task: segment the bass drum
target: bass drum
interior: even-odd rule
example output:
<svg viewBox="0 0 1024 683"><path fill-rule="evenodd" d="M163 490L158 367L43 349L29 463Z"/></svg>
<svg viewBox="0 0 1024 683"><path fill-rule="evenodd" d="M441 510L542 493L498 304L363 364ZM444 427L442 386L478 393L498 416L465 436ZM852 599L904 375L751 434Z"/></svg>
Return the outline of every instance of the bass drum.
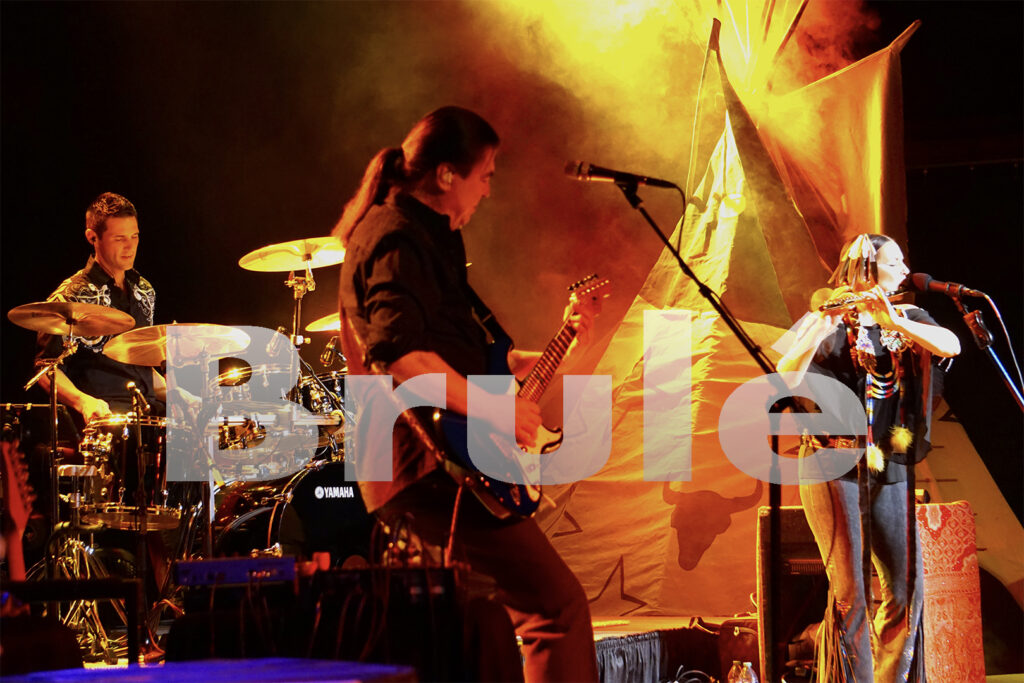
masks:
<svg viewBox="0 0 1024 683"><path fill-rule="evenodd" d="M329 552L332 566L362 567L370 563L370 539L375 522L373 516L367 511L357 484L344 478L344 463L320 461L311 464L291 477L272 481L231 483L221 488L214 523L216 537L215 554L222 556L248 556L255 552L278 552L307 560L316 552Z"/></svg>

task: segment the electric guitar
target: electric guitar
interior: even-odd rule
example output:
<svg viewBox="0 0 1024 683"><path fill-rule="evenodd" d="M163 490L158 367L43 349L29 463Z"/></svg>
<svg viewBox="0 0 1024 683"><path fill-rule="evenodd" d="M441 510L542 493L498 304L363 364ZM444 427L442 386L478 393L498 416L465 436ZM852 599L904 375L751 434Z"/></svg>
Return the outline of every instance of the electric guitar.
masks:
<svg viewBox="0 0 1024 683"><path fill-rule="evenodd" d="M492 514L500 518L512 515L529 517L538 509L541 498L539 479L532 464L528 464L518 449L505 447L494 436L483 443L476 442L475 452L485 449L498 456L507 469L501 480L493 478L479 471L469 456L467 416L445 411L435 411L434 430L443 437L445 457L454 465L460 478L470 484L471 489ZM547 346L531 371L519 385L516 396L538 402L548 387L576 334L576 330L567 319ZM570 286L570 304L576 312L585 307L596 308L600 300L608 296L609 281L592 275ZM506 335L494 339L488 350L488 374L512 375L507 360L513 342ZM562 443L562 431L541 426L534 446L524 449L531 454L544 454L554 450ZM539 483L509 483L514 481Z"/></svg>
<svg viewBox="0 0 1024 683"><path fill-rule="evenodd" d="M25 581L25 574L22 541L27 522L31 514L34 495L28 481L28 471L17 450L17 441L0 440L0 451L3 455L0 459L0 474L3 480L4 503L3 530L9 574L12 581Z"/></svg>

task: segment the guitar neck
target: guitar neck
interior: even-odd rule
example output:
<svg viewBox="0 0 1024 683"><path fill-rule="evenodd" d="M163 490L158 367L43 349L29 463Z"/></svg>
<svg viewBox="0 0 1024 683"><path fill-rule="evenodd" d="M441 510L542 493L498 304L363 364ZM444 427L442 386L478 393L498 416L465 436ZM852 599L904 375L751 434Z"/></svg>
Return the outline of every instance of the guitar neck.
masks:
<svg viewBox="0 0 1024 683"><path fill-rule="evenodd" d="M2 439L0 443L0 472L4 492L2 520L3 524L3 534L10 578L15 581L25 581L25 571L23 558L22 539L31 511L32 496L28 481L27 471L17 451L17 443Z"/></svg>
<svg viewBox="0 0 1024 683"><path fill-rule="evenodd" d="M545 349L534 367L523 382L518 392L518 396L534 402L539 401L552 380L570 345L576 335L576 331L567 320Z"/></svg>
<svg viewBox="0 0 1024 683"><path fill-rule="evenodd" d="M4 533L4 539L6 546L6 556L10 580L15 581L22 581L26 580L26 575L23 554L23 530L12 529Z"/></svg>

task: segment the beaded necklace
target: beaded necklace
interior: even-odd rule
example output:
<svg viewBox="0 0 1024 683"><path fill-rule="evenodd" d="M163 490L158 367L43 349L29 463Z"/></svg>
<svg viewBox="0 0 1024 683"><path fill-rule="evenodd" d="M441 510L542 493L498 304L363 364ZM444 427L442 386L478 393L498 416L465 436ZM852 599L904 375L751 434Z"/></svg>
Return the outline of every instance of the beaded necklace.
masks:
<svg viewBox="0 0 1024 683"><path fill-rule="evenodd" d="M883 373L878 371L875 349L868 332L868 327L860 324L859 315L856 311L852 311L844 316L851 357L854 364L865 371L865 410L867 418L867 452L869 468L876 472L881 472L885 465L883 453L874 442L873 429L876 403L893 396L901 390L903 369L901 361L902 353L912 345L911 340L897 330L881 329L880 334L880 343L889 354L891 363L889 370ZM901 404L900 425L893 427L893 434L899 436L900 445L904 447L910 443L902 444L907 432Z"/></svg>

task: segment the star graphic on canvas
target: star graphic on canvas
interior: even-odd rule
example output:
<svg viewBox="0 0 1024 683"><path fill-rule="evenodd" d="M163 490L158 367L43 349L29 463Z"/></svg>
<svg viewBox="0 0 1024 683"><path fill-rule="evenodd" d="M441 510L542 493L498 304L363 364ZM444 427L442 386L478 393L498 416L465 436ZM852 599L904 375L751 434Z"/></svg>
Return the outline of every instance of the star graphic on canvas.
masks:
<svg viewBox="0 0 1024 683"><path fill-rule="evenodd" d="M564 511L559 522L566 522L571 525L569 529L555 532L550 537L555 538L582 533L583 529L576 519L568 511Z"/></svg>
<svg viewBox="0 0 1024 683"><path fill-rule="evenodd" d="M588 601L592 607L600 601L618 573L618 594L617 598L609 598L608 605L601 608L601 613L615 613L619 616L626 616L640 608L647 606L647 602L626 593L624 587L625 579L624 556L621 555L598 594ZM625 607L623 603L632 604L633 606L623 611L616 612L615 606L618 602L618 609Z"/></svg>

